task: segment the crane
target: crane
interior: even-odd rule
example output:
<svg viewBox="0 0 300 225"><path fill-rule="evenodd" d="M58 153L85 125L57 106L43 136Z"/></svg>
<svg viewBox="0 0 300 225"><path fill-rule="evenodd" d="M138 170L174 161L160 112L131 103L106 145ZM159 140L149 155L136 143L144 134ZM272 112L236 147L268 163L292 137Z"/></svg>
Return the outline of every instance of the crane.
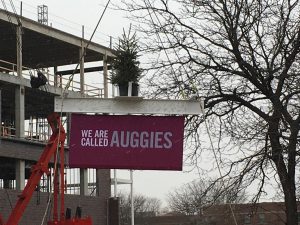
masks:
<svg viewBox="0 0 300 225"><path fill-rule="evenodd" d="M52 134L39 160L31 169L31 174L29 179L24 189L19 197L17 202L10 215L6 223L0 213L0 225L17 225L21 218L40 180L44 173L48 175L50 174L49 166L48 165L52 157L54 157L55 165L58 165L57 163L58 153L60 158L60 163L59 168L55 167L54 174L53 211L53 221L48 221L48 225L92 225L92 221L90 217L82 218L78 217L72 218L66 218L65 214L64 197L65 182L64 181L64 143L66 138L66 134L63 126L61 122L60 117L57 113L53 113L47 117L47 119L52 131ZM58 213L58 208L59 198L60 196L60 213ZM58 168L61 175L62 173L62 177L58 175Z"/></svg>

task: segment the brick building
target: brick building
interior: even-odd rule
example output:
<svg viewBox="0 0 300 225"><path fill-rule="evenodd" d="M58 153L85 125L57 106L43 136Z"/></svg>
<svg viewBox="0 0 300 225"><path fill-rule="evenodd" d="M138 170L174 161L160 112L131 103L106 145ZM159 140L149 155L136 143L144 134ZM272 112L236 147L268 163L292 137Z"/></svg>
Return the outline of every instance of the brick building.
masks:
<svg viewBox="0 0 300 225"><path fill-rule="evenodd" d="M230 205L228 204L211 206L203 209L202 215L189 216L185 215L165 215L153 217L142 218L136 221L136 225L232 225L236 224L243 225L285 225L285 208L283 202L263 202L265 203L251 204L234 204Z"/></svg>
<svg viewBox="0 0 300 225"><path fill-rule="evenodd" d="M107 77L110 59L114 56L111 49L92 42L86 50L88 40L54 28L44 23L40 23L4 10L0 9L0 134L0 210L5 222L16 202L18 196L25 186L30 174L31 168L39 158L46 144L51 131L45 118L54 111L54 97L63 95L73 97L83 97L87 96L96 98L107 97ZM74 216L76 206L82 206L83 214L92 216L93 224L105 225L107 221L107 201L110 196L111 188L110 171L106 170L66 168L66 201L65 206L71 208ZM46 212L46 222L51 212L46 211L48 200L53 189L51 173L53 175L53 168L49 177L44 175L21 220L20 225L40 224ZM32 76L36 77L39 70L48 78L48 84L34 89L30 81ZM99 86L91 85L85 79L87 72L96 71L95 79ZM79 68L75 72L77 79L68 82L74 68L74 64L78 64ZM66 132L69 128L68 114L62 114ZM68 158L68 146L66 146L66 158ZM66 85L70 87L64 92Z"/></svg>

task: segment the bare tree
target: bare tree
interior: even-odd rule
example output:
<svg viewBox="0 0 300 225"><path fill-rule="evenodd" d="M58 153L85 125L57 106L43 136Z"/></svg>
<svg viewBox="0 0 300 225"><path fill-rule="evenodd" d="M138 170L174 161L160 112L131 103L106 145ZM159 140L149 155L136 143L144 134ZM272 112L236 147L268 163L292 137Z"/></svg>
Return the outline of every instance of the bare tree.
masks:
<svg viewBox="0 0 300 225"><path fill-rule="evenodd" d="M258 186L255 201L259 200L262 193L267 192L266 185L274 179L278 180L283 191L286 208L286 224L297 225L297 215L295 173L299 166L300 76L299 58L300 46L300 9L298 0L267 0L263 1L227 0L160 0L128 1L124 0L128 11L132 12L137 23L138 36L145 44L145 54L149 53L148 61L152 59L149 88L152 96L188 98L194 95L204 98L205 115L197 117L188 117L186 127L190 145L193 150L190 157L196 165L204 152L214 152L218 159L217 167L221 168L223 177L230 177L233 183L246 187L255 182ZM215 147L208 146L206 136L201 133L206 125L209 129Z"/></svg>
<svg viewBox="0 0 300 225"><path fill-rule="evenodd" d="M143 195L139 194L133 196L134 207L134 211L135 219L139 219L141 221L142 218L150 216L154 216L158 213L159 213L161 207L161 203L159 199L147 197ZM130 225L131 223L131 198L130 194L121 193L119 194L120 200L120 224L123 225Z"/></svg>
<svg viewBox="0 0 300 225"><path fill-rule="evenodd" d="M168 202L169 208L173 211L181 213L188 215L201 215L204 208L215 204L234 203L243 203L246 199L245 193L237 188L231 187L230 189L225 187L222 182L211 182L202 180L198 180L186 184L180 187L175 189L168 194Z"/></svg>

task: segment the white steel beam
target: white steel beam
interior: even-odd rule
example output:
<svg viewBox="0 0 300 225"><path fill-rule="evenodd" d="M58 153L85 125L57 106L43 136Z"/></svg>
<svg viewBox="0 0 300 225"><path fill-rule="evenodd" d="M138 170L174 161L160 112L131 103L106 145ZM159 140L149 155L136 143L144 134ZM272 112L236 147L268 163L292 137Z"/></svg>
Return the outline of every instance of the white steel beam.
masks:
<svg viewBox="0 0 300 225"><path fill-rule="evenodd" d="M148 99L144 99L140 97L127 97L105 98L65 98L55 97L55 102L54 107L55 112L61 112L84 113L103 113L126 114L155 114L178 115L198 115L202 113L203 109L203 101L199 100L168 100Z"/></svg>

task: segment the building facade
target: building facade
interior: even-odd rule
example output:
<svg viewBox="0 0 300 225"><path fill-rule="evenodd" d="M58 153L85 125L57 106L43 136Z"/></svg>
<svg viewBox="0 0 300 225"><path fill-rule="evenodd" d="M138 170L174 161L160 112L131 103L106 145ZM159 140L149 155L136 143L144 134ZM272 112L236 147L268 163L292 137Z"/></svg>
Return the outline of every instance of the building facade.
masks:
<svg viewBox="0 0 300 225"><path fill-rule="evenodd" d="M177 214L169 215L170 214L159 216L142 218L136 221L136 225L236 225L234 224L243 225L285 225L285 207L283 202L263 202L265 203L249 204L233 204L215 205L208 207L204 208L201 215L195 215L191 216L185 215L175 215Z"/></svg>
<svg viewBox="0 0 300 225"><path fill-rule="evenodd" d="M82 37L78 37L52 27L0 9L0 129L0 211L5 222L16 203L18 196L24 188L31 173L31 169L41 155L51 133L46 117L54 111L54 98L58 96L63 97L93 97L98 98L107 97L107 75L110 61L114 55L111 49L95 43L90 43ZM80 168L68 169L68 160L66 160L66 172L65 176L66 182L66 200L65 207L71 208L74 214L77 206L82 207L83 215L91 215L94 224L107 224L107 202L110 196L110 170L98 170L90 168ZM51 211L46 211L53 189L53 159L50 164L51 170L49 176L43 176L31 200L22 217L20 225L40 224L46 215L48 221ZM40 71L47 79L47 84L39 87L33 87L32 77L37 78ZM96 72L95 80L102 84L101 86L89 85L85 78L88 72ZM69 115L62 112L62 117L67 133L71 125L69 121ZM64 158L68 159L68 138L67 138ZM89 66L91 62L96 62L98 66ZM78 69L74 70L76 64L79 64Z"/></svg>

